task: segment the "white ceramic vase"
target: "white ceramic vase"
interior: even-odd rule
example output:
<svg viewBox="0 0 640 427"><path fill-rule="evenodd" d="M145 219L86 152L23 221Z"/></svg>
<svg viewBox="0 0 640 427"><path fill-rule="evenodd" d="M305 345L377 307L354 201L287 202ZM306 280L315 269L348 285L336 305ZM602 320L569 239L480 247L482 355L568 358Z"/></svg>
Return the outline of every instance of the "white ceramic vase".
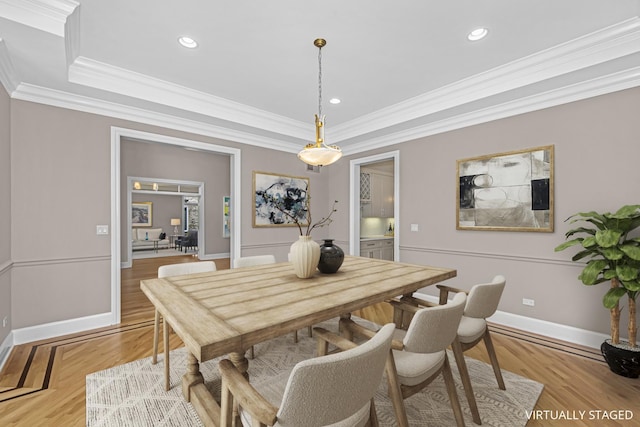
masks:
<svg viewBox="0 0 640 427"><path fill-rule="evenodd" d="M290 262L292 263L296 276L300 278L311 278L317 268L320 257L320 245L309 236L299 236L299 239L292 244L290 248Z"/></svg>

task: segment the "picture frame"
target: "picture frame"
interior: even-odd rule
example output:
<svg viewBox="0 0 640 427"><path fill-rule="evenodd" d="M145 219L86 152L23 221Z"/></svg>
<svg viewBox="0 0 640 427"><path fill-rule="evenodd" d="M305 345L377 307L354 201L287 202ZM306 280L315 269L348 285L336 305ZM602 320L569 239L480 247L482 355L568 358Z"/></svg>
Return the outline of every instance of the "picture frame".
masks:
<svg viewBox="0 0 640 427"><path fill-rule="evenodd" d="M303 226L308 226L308 214L306 209L309 201L309 177L304 177L253 171L253 194L254 201L253 218L253 227L293 227L297 226L296 222ZM276 207L276 201L280 202L288 213L293 213L297 216L295 221Z"/></svg>
<svg viewBox="0 0 640 427"><path fill-rule="evenodd" d="M230 238L230 196L223 196L223 238Z"/></svg>
<svg viewBox="0 0 640 427"><path fill-rule="evenodd" d="M152 227L152 202L135 202L131 204L131 222L133 227Z"/></svg>
<svg viewBox="0 0 640 427"><path fill-rule="evenodd" d="M456 201L456 229L461 230L525 231L538 232L554 232L554 145L549 145L519 150L457 160Z"/></svg>

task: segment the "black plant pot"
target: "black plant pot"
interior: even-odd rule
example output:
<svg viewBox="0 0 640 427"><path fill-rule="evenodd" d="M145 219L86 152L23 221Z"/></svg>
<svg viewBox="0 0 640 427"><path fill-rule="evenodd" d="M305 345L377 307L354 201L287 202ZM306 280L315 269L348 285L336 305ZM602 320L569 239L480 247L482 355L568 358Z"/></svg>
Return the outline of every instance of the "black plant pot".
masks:
<svg viewBox="0 0 640 427"><path fill-rule="evenodd" d="M630 378L638 378L640 375L640 351L639 347L634 350L615 346L610 344L610 340L607 340L602 343L601 348L602 355L609 366L611 371L619 375Z"/></svg>
<svg viewBox="0 0 640 427"><path fill-rule="evenodd" d="M328 274L336 273L344 261L344 253L342 249L336 245L333 244L333 239L324 239L324 243L320 247L320 259L318 265L318 269L321 273Z"/></svg>

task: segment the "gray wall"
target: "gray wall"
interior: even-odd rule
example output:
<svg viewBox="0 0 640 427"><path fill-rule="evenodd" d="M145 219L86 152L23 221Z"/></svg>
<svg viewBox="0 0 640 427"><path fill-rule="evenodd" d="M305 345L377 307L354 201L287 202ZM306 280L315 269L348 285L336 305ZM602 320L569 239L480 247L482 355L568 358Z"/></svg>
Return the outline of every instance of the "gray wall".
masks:
<svg viewBox="0 0 640 427"><path fill-rule="evenodd" d="M194 151L171 145L127 140L121 144L121 204L124 208L121 216L122 232L121 240L122 244L121 254L123 262L127 261L127 211L127 176L132 176L169 179L171 180L204 182L205 198L205 243L206 255L229 254L229 238L222 237L223 209L223 196L230 195L230 156ZM182 196L158 196L142 194L133 194L133 201L153 201L153 228L162 228L168 235L173 234L173 228L170 224L170 218L182 218Z"/></svg>
<svg viewBox="0 0 640 427"><path fill-rule="evenodd" d="M0 345L8 335L11 330L11 268L10 264L11 258L11 177L10 122L10 98L2 85L0 85L0 237L0 283ZM2 320L6 317L9 322L6 327L2 328Z"/></svg>
<svg viewBox="0 0 640 427"><path fill-rule="evenodd" d="M586 210L613 210L622 205L639 202L631 186L639 181L640 171L635 164L640 151L637 143L640 127L636 112L640 111L640 89L638 88L454 131L354 156L359 157L399 149L401 158L401 227L395 231L401 246L400 254L402 261L455 267L459 276L449 283L464 286L489 279L498 272L507 275L508 285L499 310L604 333L608 332L608 312L600 305L605 285L584 287L575 279L581 269L568 261L571 253L554 253L553 248L564 240L563 234L569 227L562 221L574 212ZM322 170L320 174L309 173L295 155L79 112L15 100L11 102L11 198L12 230L7 230L6 221L0 221L5 233L11 232L12 249L9 256L7 245L0 243L0 255L15 261L11 272L13 329L109 311L110 255L109 238L95 235L95 224L110 224L109 160L110 126L119 126L242 149L242 254L273 253L284 261L290 244L298 236L295 228L252 229L252 170L311 177L312 210L316 219L326 214L333 199L341 201L333 225L315 232L313 238L334 237L338 244L348 241L349 157ZM460 231L455 230L456 159L549 144L555 144L555 233ZM0 120L7 123L6 98L3 93ZM536 307L522 306L522 297L535 299ZM3 157L8 150L4 130L0 142ZM420 224L420 232L409 232L410 223ZM9 194L5 184L0 184L0 196Z"/></svg>
<svg viewBox="0 0 640 427"><path fill-rule="evenodd" d="M110 157L111 127L115 126L242 149L241 182L243 195L242 252L277 253L279 260L285 260L288 247L298 234L291 229L252 229L251 224L251 188L253 169L298 175L303 174L304 167L294 155L137 123L28 102L14 100L11 105L12 149L11 179L14 184L11 191L13 264L11 283L12 296L11 315L14 329L110 312L110 236L96 236L96 224L110 224ZM324 201L322 184L314 177L311 184L318 201ZM216 207L207 211L220 213L222 200L216 203L215 196L209 198ZM184 178L198 180L197 175ZM228 180L222 187L229 189Z"/></svg>
<svg viewBox="0 0 640 427"><path fill-rule="evenodd" d="M574 213L582 211L614 211L624 204L640 204L640 196L635 188L639 182L640 134L640 88L628 90L441 134L366 153L368 155L398 149L400 153L400 166L401 227L394 232L400 239L400 259L407 262L456 268L459 276L448 283L466 287L491 279L498 272L507 276L507 285L499 309L511 313L605 333L609 332L609 314L600 302L609 284L590 287L584 286L576 279L582 268L569 261L575 251L554 252L554 247L564 241L564 233L572 226L563 221ZM479 231L456 231L456 161L463 158L510 151L551 144L555 145L555 233ZM348 160L331 167L334 172L330 181L330 188L341 188L339 200L347 200ZM535 299L535 307L522 306L522 298ZM410 232L411 223L419 224L420 232Z"/></svg>

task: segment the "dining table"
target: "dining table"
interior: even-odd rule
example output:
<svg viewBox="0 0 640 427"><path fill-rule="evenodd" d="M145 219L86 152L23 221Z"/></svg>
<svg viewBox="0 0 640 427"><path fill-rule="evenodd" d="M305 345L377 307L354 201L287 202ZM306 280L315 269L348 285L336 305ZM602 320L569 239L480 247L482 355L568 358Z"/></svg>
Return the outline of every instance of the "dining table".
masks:
<svg viewBox="0 0 640 427"><path fill-rule="evenodd" d="M187 350L187 366L181 382L184 399L192 403L204 426L218 426L220 418L220 406L205 386L199 363L225 355L247 376L248 362L244 353L254 345L335 317L349 317L351 312L399 296L409 296L419 289L456 277L456 269L412 264L347 255L339 270L332 274L323 274L318 271L310 278L303 279L296 276L292 265L288 262L145 280L140 281L141 289L183 342Z"/></svg>

